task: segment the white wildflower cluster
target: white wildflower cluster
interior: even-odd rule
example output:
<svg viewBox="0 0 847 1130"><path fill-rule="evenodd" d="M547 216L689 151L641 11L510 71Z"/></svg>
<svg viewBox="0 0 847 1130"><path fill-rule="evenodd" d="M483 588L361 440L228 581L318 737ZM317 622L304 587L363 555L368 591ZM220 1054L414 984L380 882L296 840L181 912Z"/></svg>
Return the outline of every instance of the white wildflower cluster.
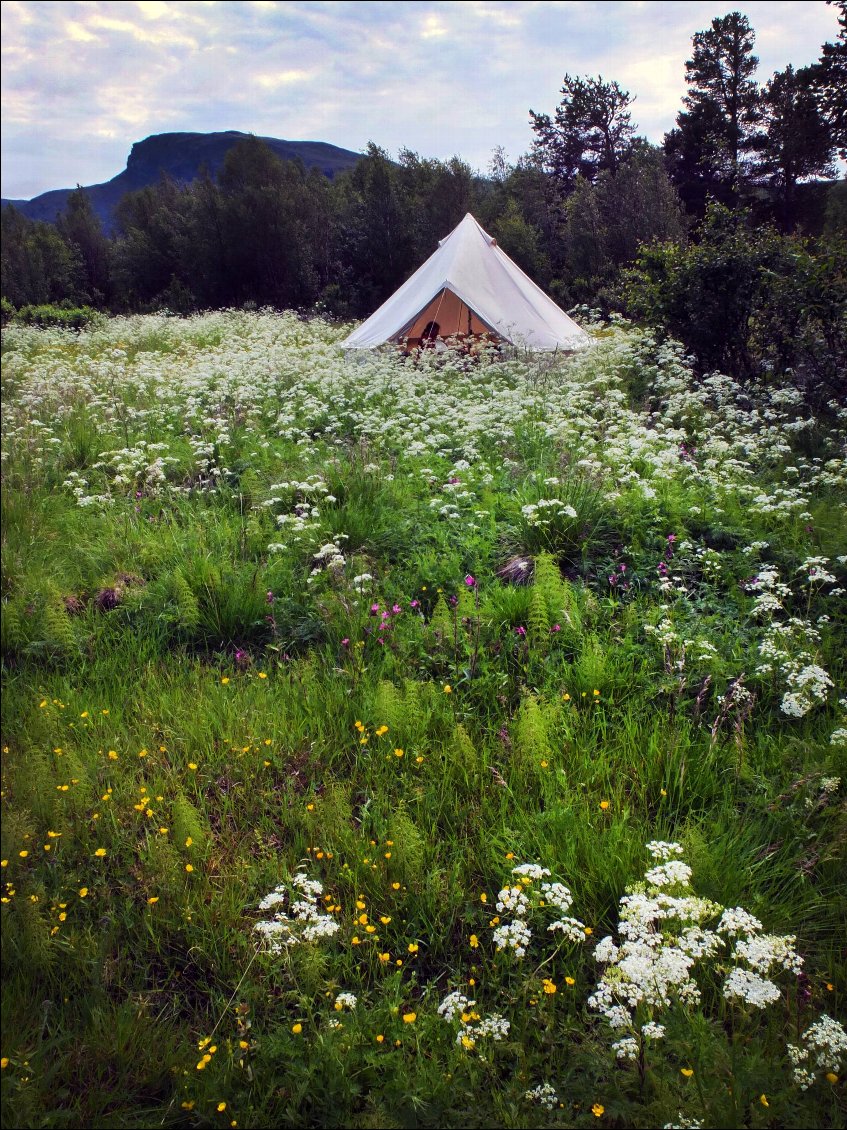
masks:
<svg viewBox="0 0 847 1130"><path fill-rule="evenodd" d="M521 877L527 877L531 880L538 881L551 875L550 870L537 864L525 863L518 866L512 869L512 874Z"/></svg>
<svg viewBox="0 0 847 1130"><path fill-rule="evenodd" d="M567 940L577 943L585 940L585 925L568 914L573 902L571 892L562 883L545 881L551 874L550 870L536 864L524 863L512 868L512 875L518 877L518 885L504 887L498 894L496 906L499 915L510 914L514 920L497 925L493 937L497 951L511 949L519 959L524 956L532 936L531 930L526 920L529 915L542 908L549 912L557 913L558 917L546 926L549 932L561 932Z"/></svg>
<svg viewBox="0 0 847 1130"><path fill-rule="evenodd" d="M573 506L558 499L546 499L542 498L533 503L526 504L521 507L521 514L528 525L532 527L548 527L561 519L574 520L579 516Z"/></svg>
<svg viewBox="0 0 847 1130"><path fill-rule="evenodd" d="M334 1007L336 1011L341 1011L345 1009L352 1011L356 1008L358 1001L357 997L353 994L348 992L341 992L336 997Z"/></svg>
<svg viewBox="0 0 847 1130"><path fill-rule="evenodd" d="M700 1130L703 1126L702 1120L685 1116L679 1112L677 1121L664 1124L664 1130Z"/></svg>
<svg viewBox="0 0 847 1130"><path fill-rule="evenodd" d="M702 997L694 976L695 969L716 957L732 966L722 988L726 999L759 1008L780 1000L782 992L770 977L780 973L799 974L803 962L795 950L795 937L763 934L761 922L742 908L725 908L691 894L691 870L680 858L682 847L676 842L652 841L646 847L658 864L645 872L644 881L620 899L619 944L610 936L600 940L595 949L595 960L606 968L588 1004L602 1015L616 1037L612 1047L619 1060L631 1062L638 1058L645 1040L660 1040L666 1029L655 1017L676 1003L696 1007Z"/></svg>
<svg viewBox="0 0 847 1130"><path fill-rule="evenodd" d="M812 556L805 559L803 563L798 567L797 572L805 574L809 585L822 584L833 584L837 583L837 577L826 568L830 563L830 559L822 556Z"/></svg>
<svg viewBox="0 0 847 1130"><path fill-rule="evenodd" d="M757 592L752 609L753 616L766 618L768 622L758 650L759 660L755 674L761 678L778 674L787 686L780 703L781 711L789 717L802 718L817 705L825 703L833 684L829 674L817 663L814 649L821 637L809 621L793 615L781 622L774 619L775 615L784 611L783 599L793 596L791 588L780 580L779 573L775 566L761 568L756 577L745 584L748 591ZM822 584L834 582L836 578L823 569L826 558L808 558L798 570L807 574L810 584L818 581Z"/></svg>
<svg viewBox="0 0 847 1130"><path fill-rule="evenodd" d="M649 853L654 859L665 861L680 856L683 851L682 845L676 842L658 841L649 841L646 846Z"/></svg>
<svg viewBox="0 0 847 1130"><path fill-rule="evenodd" d="M661 888L678 885L688 886L691 875L691 868L682 861L677 859L671 859L645 872L644 879L652 887Z"/></svg>
<svg viewBox="0 0 847 1130"><path fill-rule="evenodd" d="M510 1022L497 1012L485 1017L476 1010L476 1002L456 991L447 995L438 1007L437 1012L446 1022L451 1023L458 1017L460 1025L456 1038L456 1044L468 1051L473 1049L479 1039L489 1038L497 1042L504 1040L508 1034L510 1027Z"/></svg>
<svg viewBox="0 0 847 1130"><path fill-rule="evenodd" d="M468 1012L475 1006L476 1002L468 998L460 992L456 991L449 994L439 1005L437 1009L437 1014L448 1022L452 1022L456 1016L464 1012Z"/></svg>
<svg viewBox="0 0 847 1130"><path fill-rule="evenodd" d="M644 632L649 636L653 637L658 644L663 648L668 647L678 641L680 637L672 622L668 617L664 617L658 625L644 624Z"/></svg>
<svg viewBox="0 0 847 1130"><path fill-rule="evenodd" d="M493 938L497 951L511 949L517 957L521 958L525 955L532 936L531 931L522 918L516 918L513 922L500 925L494 931Z"/></svg>
<svg viewBox="0 0 847 1130"><path fill-rule="evenodd" d="M535 1088L525 1091L524 1097L527 1101L540 1105L544 1110L552 1111L557 1105L559 1101L558 1095L555 1089L548 1083L538 1084Z"/></svg>
<svg viewBox="0 0 847 1130"><path fill-rule="evenodd" d="M816 1080L819 1074L828 1074L837 1075L841 1070L842 1063L847 1057L847 1032L841 1024L825 1014L819 1020L808 1028L801 1036L801 1047L788 1043L787 1048L789 1059L792 1064L794 1081L803 1090L807 1090Z"/></svg>
<svg viewBox="0 0 847 1130"><path fill-rule="evenodd" d="M323 893L323 886L319 881L310 879L304 872L298 872L290 879L290 885L280 884L261 899L259 909L263 911L273 911L272 916L255 922L254 929L264 941L270 952L279 954L287 947L303 941L313 942L338 933L339 925L330 915L324 914L316 903ZM288 913L282 908L288 903ZM297 893L292 896L291 887Z"/></svg>
<svg viewBox="0 0 847 1130"><path fill-rule="evenodd" d="M347 535L336 535L334 539L318 548L313 555L312 563L313 567L307 580L307 584L312 583L317 576L324 572L336 574L343 572L346 562L342 549L337 542L347 539Z"/></svg>
<svg viewBox="0 0 847 1130"><path fill-rule="evenodd" d="M612 1043L611 1047L618 1059L627 1062L633 1062L637 1060L640 1048L638 1040L633 1037L626 1036Z"/></svg>

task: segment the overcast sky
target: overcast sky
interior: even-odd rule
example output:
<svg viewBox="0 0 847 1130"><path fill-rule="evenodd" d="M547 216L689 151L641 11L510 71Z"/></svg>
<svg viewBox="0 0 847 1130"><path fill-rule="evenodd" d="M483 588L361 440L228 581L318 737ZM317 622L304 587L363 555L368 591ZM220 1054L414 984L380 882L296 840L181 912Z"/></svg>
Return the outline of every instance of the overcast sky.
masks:
<svg viewBox="0 0 847 1130"><path fill-rule="evenodd" d="M26 199L48 189L106 181L123 169L132 143L156 132L234 130L293 140L324 140L359 152L371 139L394 155L404 146L430 158L461 157L484 171L495 146L503 145L512 161L531 148L528 110L553 112L565 73L603 75L637 95L633 116L641 132L656 143L673 124L684 90L684 61L691 56L691 36L731 10L743 11L755 29L760 81L790 63L797 68L817 60L822 42L837 38L837 10L821 0L740 3L676 2L501 2L485 0L454 2L274 2L270 0L163 2L156 0L4 0L2 7L2 196Z"/></svg>

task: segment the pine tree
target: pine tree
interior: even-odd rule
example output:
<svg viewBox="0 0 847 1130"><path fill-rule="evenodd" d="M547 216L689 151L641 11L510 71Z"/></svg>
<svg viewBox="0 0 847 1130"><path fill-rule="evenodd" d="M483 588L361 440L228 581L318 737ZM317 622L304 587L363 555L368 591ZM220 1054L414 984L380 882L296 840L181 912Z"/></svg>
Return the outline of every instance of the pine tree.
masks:
<svg viewBox="0 0 847 1130"><path fill-rule="evenodd" d="M686 62L686 77L689 89L683 101L686 109L677 116L677 130L666 137L666 148L677 177L681 172L703 182L704 196L714 195L728 203L735 205L749 175L750 155L757 142L756 128L760 118L760 93L754 77L759 61L753 53L755 34L746 17L737 11L714 20L709 29L694 34L692 58Z"/></svg>
<svg viewBox="0 0 847 1130"><path fill-rule="evenodd" d="M562 98L552 117L530 110L531 125L536 137L533 146L535 156L542 166L568 191L573 188L579 175L592 182L602 169L608 169L613 175L629 151L635 131L629 109L635 98L613 81L607 83L601 76L581 78L565 74L561 90Z"/></svg>
<svg viewBox="0 0 847 1130"><path fill-rule="evenodd" d="M833 144L831 131L821 112L815 92L813 68L806 68L797 72L789 65L784 71L774 74L763 95L763 111L766 127L763 143L760 170L780 193L783 229L789 231L795 226L795 191L798 180L812 175L833 176L835 172L832 162Z"/></svg>
<svg viewBox="0 0 847 1130"><path fill-rule="evenodd" d="M838 12L839 34L835 43L828 42L823 45L821 59L811 70L819 108L830 129L830 140L842 160L847 158L847 0L839 0L836 5ZM827 0L828 5L833 0Z"/></svg>

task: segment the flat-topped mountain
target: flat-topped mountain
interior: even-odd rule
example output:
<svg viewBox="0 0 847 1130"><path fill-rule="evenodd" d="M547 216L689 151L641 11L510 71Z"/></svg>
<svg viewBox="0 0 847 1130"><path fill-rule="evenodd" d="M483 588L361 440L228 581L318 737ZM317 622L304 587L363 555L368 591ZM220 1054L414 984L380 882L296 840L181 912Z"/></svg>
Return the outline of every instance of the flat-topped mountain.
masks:
<svg viewBox="0 0 847 1130"><path fill-rule="evenodd" d="M210 133L169 133L154 135L133 144L125 169L107 182L85 187L94 209L108 231L113 226L113 209L123 194L155 183L163 172L179 182L187 183L197 178L205 166L214 176L230 149L249 135L236 131ZM314 141L289 141L263 136L261 140L282 160L300 159L307 168L317 167L329 177L354 166L362 155L327 143ZM64 207L71 189L64 188L48 191L28 201L3 199L2 204L12 204L31 219L53 222Z"/></svg>

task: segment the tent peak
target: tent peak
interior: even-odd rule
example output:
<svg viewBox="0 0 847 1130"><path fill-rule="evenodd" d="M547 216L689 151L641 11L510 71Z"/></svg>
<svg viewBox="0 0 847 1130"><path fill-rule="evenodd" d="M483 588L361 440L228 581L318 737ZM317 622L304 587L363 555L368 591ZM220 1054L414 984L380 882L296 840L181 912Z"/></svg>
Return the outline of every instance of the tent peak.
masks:
<svg viewBox="0 0 847 1130"><path fill-rule="evenodd" d="M496 240L486 232L472 214L468 212L454 229L445 237L438 241L438 246L442 247L447 241L461 233L462 236L472 236L478 233L489 245L496 246Z"/></svg>

